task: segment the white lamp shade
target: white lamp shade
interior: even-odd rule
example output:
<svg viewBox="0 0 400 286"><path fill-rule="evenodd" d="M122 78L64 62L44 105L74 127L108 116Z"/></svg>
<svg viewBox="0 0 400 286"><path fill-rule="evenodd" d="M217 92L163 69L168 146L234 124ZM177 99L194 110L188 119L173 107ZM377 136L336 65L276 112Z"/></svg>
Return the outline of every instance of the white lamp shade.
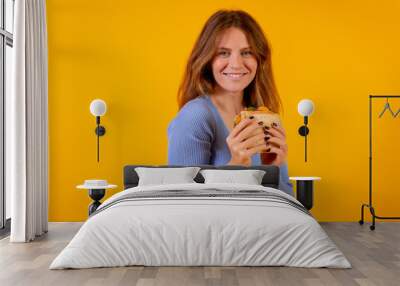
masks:
<svg viewBox="0 0 400 286"><path fill-rule="evenodd" d="M309 116L313 113L314 109L314 105L312 101L308 99L302 99L298 104L298 113L303 116Z"/></svg>
<svg viewBox="0 0 400 286"><path fill-rule="evenodd" d="M90 112L95 116L102 116L106 113L107 107L105 101L104 101L100 99L96 99L92 101L90 105Z"/></svg>

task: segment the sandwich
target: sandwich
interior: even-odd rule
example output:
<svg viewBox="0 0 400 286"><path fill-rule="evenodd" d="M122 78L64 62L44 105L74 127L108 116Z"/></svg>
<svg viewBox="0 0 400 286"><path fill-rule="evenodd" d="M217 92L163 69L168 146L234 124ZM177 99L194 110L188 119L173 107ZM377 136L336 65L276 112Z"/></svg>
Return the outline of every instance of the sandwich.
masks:
<svg viewBox="0 0 400 286"><path fill-rule="evenodd" d="M240 123L243 119L248 118L253 115L257 122L263 121L263 126L271 127L274 122L278 125L281 125L280 116L276 113L274 113L264 106L260 107L256 108L249 107L251 108L246 108L237 115L235 117L234 122L234 126ZM270 165L276 158L277 154L275 153L266 152L267 146L266 149L260 152L260 155L262 164Z"/></svg>
<svg viewBox="0 0 400 286"><path fill-rule="evenodd" d="M236 116L234 120L234 126L236 126L242 120L251 116L255 116L254 117L257 122L261 121L264 123L264 127L265 126L271 127L272 123L277 123L275 124L280 125L280 118L278 114L271 111L266 107L264 106L260 106L262 107L255 108L249 107L251 108L246 108L237 115Z"/></svg>

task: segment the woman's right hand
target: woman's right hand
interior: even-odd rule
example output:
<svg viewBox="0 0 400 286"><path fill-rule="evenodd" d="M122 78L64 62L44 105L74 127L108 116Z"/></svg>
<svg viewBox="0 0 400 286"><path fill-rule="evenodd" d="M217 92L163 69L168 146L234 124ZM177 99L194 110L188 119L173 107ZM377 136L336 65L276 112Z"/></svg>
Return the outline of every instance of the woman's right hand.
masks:
<svg viewBox="0 0 400 286"><path fill-rule="evenodd" d="M263 125L258 122L253 118L246 118L233 128L226 140L229 149L231 154L231 159L228 163L228 165L242 165L251 166L251 158L254 154L259 153L267 148L265 139L268 135L264 134Z"/></svg>

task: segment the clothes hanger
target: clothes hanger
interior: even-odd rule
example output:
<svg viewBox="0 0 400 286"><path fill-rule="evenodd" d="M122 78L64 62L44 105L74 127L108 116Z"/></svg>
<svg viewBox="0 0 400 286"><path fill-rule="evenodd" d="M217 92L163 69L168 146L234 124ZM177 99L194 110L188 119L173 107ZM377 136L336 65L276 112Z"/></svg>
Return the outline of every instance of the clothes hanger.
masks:
<svg viewBox="0 0 400 286"><path fill-rule="evenodd" d="M388 109L393 117L394 117L398 116L396 115L399 114L400 110L400 108L396 113L395 115L391 108L387 97L386 99L386 103L385 103L383 111L380 113L379 118L381 118L386 111Z"/></svg>

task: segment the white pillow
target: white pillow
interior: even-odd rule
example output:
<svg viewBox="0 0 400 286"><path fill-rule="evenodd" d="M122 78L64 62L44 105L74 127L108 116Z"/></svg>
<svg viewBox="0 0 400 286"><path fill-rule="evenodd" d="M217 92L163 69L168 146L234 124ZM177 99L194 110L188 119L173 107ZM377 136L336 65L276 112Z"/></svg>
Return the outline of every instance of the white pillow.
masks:
<svg viewBox="0 0 400 286"><path fill-rule="evenodd" d="M266 172L262 170L224 170L207 169L205 170L199 171L204 178L206 183L229 183L244 184L257 185L261 185L264 176Z"/></svg>
<svg viewBox="0 0 400 286"><path fill-rule="evenodd" d="M153 185L175 184L192 183L196 183L193 179L195 178L200 169L199 167L188 167L166 168L136 167L135 170L139 177L138 186Z"/></svg>

